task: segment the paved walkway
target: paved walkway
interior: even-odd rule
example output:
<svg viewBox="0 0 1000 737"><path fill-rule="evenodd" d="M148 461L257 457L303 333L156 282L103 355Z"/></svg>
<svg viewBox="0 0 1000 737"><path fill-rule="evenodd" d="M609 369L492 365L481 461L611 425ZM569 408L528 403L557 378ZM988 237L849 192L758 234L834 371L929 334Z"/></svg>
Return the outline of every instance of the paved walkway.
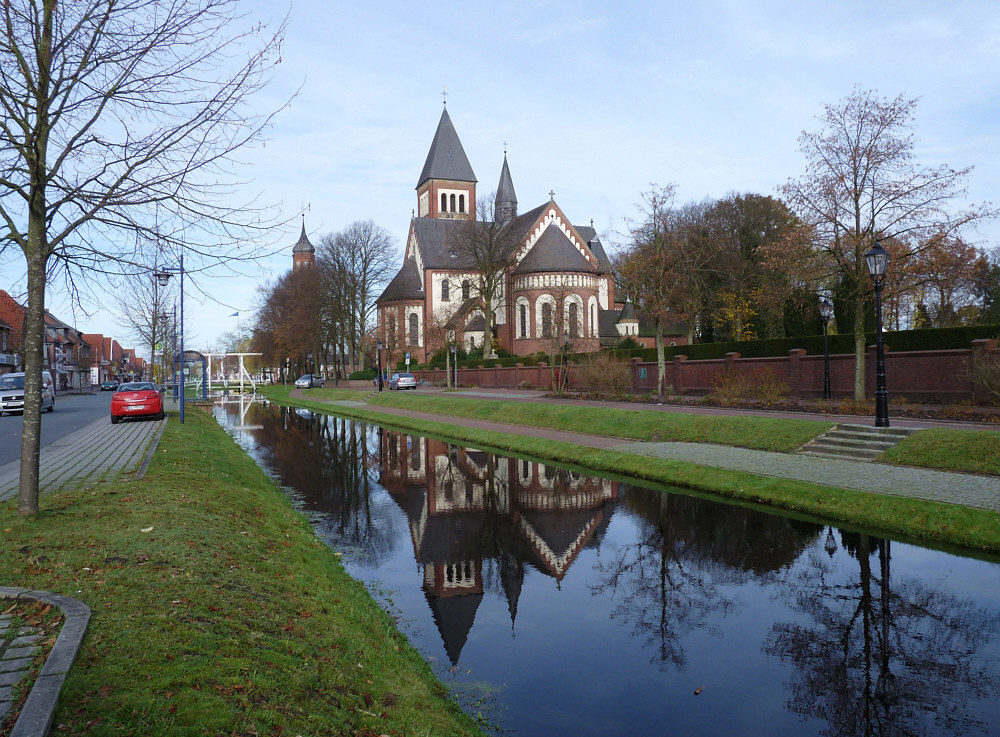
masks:
<svg viewBox="0 0 1000 737"><path fill-rule="evenodd" d="M103 417L58 440L43 448L40 455L40 491L46 493L116 479L124 473L133 473L138 471L152 444L159 436L166 421L144 420L130 420L111 425L108 417ZM20 471L20 460L15 460L0 467L0 502L17 495Z"/></svg>
<svg viewBox="0 0 1000 737"><path fill-rule="evenodd" d="M719 445L672 442L642 442L534 427L453 417L346 401L330 402L394 416L447 423L464 427L570 442L587 447L607 449L774 477L792 479L841 488L942 502L1000 511L1000 477L972 475L848 460L762 451ZM497 390L469 390L449 393L448 397L491 398L552 404L579 403L575 400L562 400L545 397L543 392L520 392ZM717 408L638 404L612 403L605 405L636 410L722 414L727 415L761 415L757 412ZM918 428L949 426L996 432L998 426L975 423L941 422L930 420L897 420L894 425ZM783 413L790 417L825 420L832 422L871 422L871 418ZM298 391L293 391L292 398L318 399Z"/></svg>

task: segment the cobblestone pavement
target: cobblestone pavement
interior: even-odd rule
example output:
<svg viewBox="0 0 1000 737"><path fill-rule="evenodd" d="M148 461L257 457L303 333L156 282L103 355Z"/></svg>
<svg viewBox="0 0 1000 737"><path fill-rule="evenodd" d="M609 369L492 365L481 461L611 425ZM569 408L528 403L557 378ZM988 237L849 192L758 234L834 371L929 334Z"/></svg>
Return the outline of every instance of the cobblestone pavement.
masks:
<svg viewBox="0 0 1000 737"><path fill-rule="evenodd" d="M1000 478L828 458L769 452L717 445L668 442L628 442L612 447L625 452L768 476L792 479L843 488L957 504L1000 511Z"/></svg>
<svg viewBox="0 0 1000 737"><path fill-rule="evenodd" d="M112 425L106 416L42 448L40 456L40 488L43 493L116 479L123 473L136 470L153 442L159 435L166 420L131 420ZM16 496L20 473L20 461L13 461L0 467L0 502Z"/></svg>
<svg viewBox="0 0 1000 737"><path fill-rule="evenodd" d="M49 732L63 682L76 657L91 616L90 609L80 601L43 591L0 587L0 605L5 606L13 600L31 600L49 604L60 609L64 618L57 637L40 669L9 737L45 737ZM13 696L18 683L30 675L33 660L40 648L39 641L42 637L35 628L14 626L14 615L0 615L0 723L7 718L13 707Z"/></svg>

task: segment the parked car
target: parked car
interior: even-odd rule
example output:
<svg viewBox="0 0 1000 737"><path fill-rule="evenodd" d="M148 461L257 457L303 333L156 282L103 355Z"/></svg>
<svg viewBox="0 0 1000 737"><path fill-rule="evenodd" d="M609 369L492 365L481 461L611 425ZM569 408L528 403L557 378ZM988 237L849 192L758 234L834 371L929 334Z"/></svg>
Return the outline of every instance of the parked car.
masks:
<svg viewBox="0 0 1000 737"><path fill-rule="evenodd" d="M106 380L100 384L100 391L116 391L119 385L118 381L114 380Z"/></svg>
<svg viewBox="0 0 1000 737"><path fill-rule="evenodd" d="M325 381L322 375L305 374L294 382L295 388L302 388L323 387Z"/></svg>
<svg viewBox="0 0 1000 737"><path fill-rule="evenodd" d="M394 373L390 378L388 382L389 388L390 390L394 389L398 390L409 389L416 389L417 384L415 378L412 373Z"/></svg>
<svg viewBox="0 0 1000 737"><path fill-rule="evenodd" d="M0 377L0 414L18 412L24 412L24 391L25 373L10 373ZM42 371L42 390L41 407L43 411L54 411L55 386L50 371Z"/></svg>
<svg viewBox="0 0 1000 737"><path fill-rule="evenodd" d="M153 383L144 381L120 384L112 398L110 407L112 424L116 424L127 417L151 416L155 419L164 419L164 407L162 394L158 391Z"/></svg>

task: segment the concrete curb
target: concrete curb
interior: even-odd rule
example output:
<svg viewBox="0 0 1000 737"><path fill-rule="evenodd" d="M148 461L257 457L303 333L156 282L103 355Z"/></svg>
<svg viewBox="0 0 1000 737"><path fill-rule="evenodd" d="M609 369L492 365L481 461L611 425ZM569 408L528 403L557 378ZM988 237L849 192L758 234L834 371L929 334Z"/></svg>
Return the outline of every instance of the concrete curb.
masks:
<svg viewBox="0 0 1000 737"><path fill-rule="evenodd" d="M59 608L65 617L58 636L11 732L9 737L44 737L48 734L65 678L75 660L91 617L91 611L82 601L40 590L0 587L0 599L26 599L46 603Z"/></svg>

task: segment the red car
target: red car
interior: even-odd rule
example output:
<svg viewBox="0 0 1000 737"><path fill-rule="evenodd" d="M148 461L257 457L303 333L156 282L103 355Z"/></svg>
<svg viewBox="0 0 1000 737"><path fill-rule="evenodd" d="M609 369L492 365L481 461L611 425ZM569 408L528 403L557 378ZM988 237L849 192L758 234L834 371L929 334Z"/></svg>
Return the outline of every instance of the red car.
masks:
<svg viewBox="0 0 1000 737"><path fill-rule="evenodd" d="M117 424L122 418L140 416L152 416L160 421L164 416L164 408L162 395L151 382L131 382L121 384L113 395L110 407L112 424Z"/></svg>

